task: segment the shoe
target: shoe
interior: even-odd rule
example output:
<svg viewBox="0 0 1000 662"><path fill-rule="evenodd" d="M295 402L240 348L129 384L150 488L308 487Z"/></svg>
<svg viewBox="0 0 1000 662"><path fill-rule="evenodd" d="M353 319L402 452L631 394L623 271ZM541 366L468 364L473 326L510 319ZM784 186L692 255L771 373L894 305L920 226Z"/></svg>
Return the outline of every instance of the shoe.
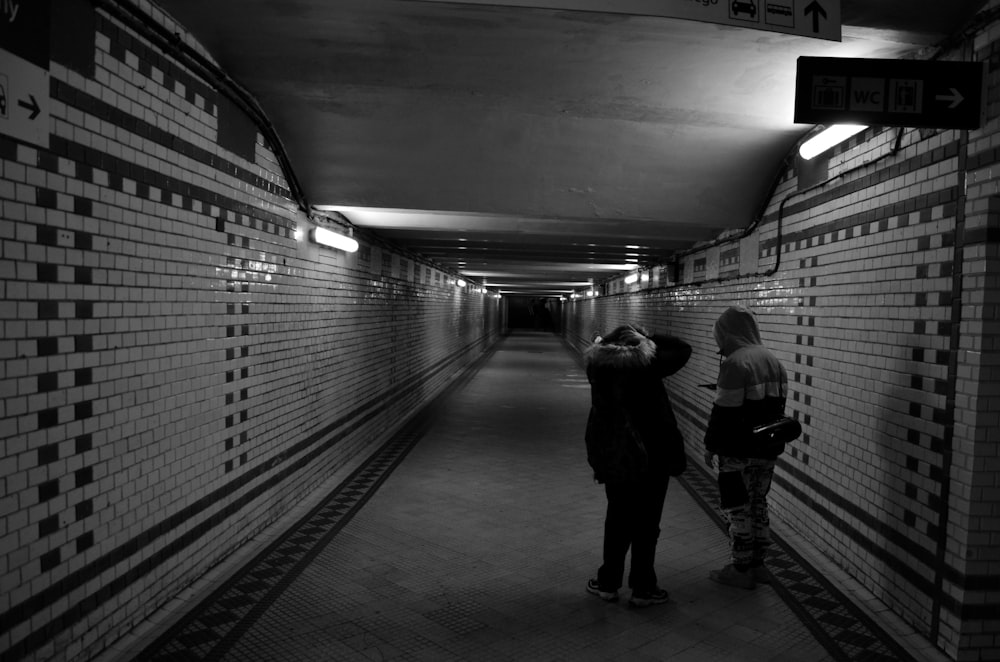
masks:
<svg viewBox="0 0 1000 662"><path fill-rule="evenodd" d="M773 580L770 572L763 564L758 566L752 566L750 571L756 583L767 585L771 584Z"/></svg>
<svg viewBox="0 0 1000 662"><path fill-rule="evenodd" d="M665 603L669 600L668 592L658 587L653 587L652 589L646 590L633 590L632 595L629 601L629 605L635 607L645 607L653 605Z"/></svg>
<svg viewBox="0 0 1000 662"><path fill-rule="evenodd" d="M601 589L597 579L590 579L586 587L587 592L598 596L603 600L609 602L614 602L618 600L618 594L617 589L613 591L606 591Z"/></svg>
<svg viewBox="0 0 1000 662"><path fill-rule="evenodd" d="M738 570L731 564L728 564L723 569L711 571L709 577L714 581L718 583L750 590L755 588L756 582L753 572L747 571L742 572Z"/></svg>

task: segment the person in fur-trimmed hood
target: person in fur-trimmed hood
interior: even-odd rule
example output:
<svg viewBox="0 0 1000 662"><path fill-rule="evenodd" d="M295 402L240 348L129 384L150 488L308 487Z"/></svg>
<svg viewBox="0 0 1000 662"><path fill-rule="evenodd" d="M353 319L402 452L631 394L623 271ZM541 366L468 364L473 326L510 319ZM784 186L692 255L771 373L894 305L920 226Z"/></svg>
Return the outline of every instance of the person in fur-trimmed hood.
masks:
<svg viewBox="0 0 1000 662"><path fill-rule="evenodd" d="M587 590L605 600L616 601L623 579L626 553L631 549L631 564L628 583L633 592L629 603L634 606L646 606L666 602L668 592L658 587L653 565L662 511L670 475L680 475L686 467L684 444L663 382L664 378L680 370L690 358L691 346L676 337L649 333L636 325L624 325L595 340L585 353L592 403L585 435L588 460L597 482L604 484L608 503L604 531L603 562L596 577L588 582Z"/></svg>

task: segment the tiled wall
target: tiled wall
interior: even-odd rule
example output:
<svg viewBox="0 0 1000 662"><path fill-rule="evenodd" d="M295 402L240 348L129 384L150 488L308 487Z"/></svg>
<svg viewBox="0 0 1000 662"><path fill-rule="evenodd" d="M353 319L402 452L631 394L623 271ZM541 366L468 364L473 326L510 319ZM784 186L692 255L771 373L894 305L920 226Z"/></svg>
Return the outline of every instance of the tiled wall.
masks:
<svg viewBox="0 0 1000 662"><path fill-rule="evenodd" d="M988 61L989 119L982 129L969 132L904 130L896 152L897 128L871 128L837 149L829 161L828 184L799 192L799 167L791 166L777 187L763 221L750 236L679 257L679 264L656 269L648 285L603 284L603 292L622 292L567 304L567 336L580 348L592 333L630 320L679 334L696 348L689 366L668 381L691 456L699 459L713 393L697 385L715 381L719 361L710 328L720 312L732 302L749 304L757 313L765 340L787 367L792 388L787 410L802 422L805 433L780 460L771 501L775 515L807 537L954 660L1000 659L1000 344L1000 147L1000 108L997 104L1000 25L985 26L974 42L975 59Z"/></svg>
<svg viewBox="0 0 1000 662"><path fill-rule="evenodd" d="M0 390L0 659L85 659L98 652L299 501L334 471L373 449L498 339L499 302L453 284L436 266L362 234L360 252L351 255L313 245L300 235L313 225L299 208L278 157L245 112L156 40L156 29L94 9L88 0L66 0L52 16L48 75L50 131L43 146L0 135L0 325ZM157 16L169 33L183 31Z"/></svg>

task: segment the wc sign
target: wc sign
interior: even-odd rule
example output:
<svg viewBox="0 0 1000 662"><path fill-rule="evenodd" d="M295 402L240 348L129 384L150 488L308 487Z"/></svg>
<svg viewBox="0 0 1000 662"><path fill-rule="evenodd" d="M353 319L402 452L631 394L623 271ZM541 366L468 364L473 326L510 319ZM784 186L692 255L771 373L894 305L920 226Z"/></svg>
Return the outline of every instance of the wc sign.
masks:
<svg viewBox="0 0 1000 662"><path fill-rule="evenodd" d="M848 109L852 110L865 111L879 111L885 107L885 83L884 79L859 77L851 81Z"/></svg>
<svg viewBox="0 0 1000 662"><path fill-rule="evenodd" d="M799 57L796 84L795 122L820 124L851 123L909 127L974 129L981 126L985 114L984 69L982 62L955 62Z"/></svg>
<svg viewBox="0 0 1000 662"><path fill-rule="evenodd" d="M847 100L846 108L850 111L865 112L920 113L922 109L922 81L915 79L893 79L858 77L848 79L841 77L838 82ZM825 85L816 85L814 106L823 106L822 100L829 88Z"/></svg>

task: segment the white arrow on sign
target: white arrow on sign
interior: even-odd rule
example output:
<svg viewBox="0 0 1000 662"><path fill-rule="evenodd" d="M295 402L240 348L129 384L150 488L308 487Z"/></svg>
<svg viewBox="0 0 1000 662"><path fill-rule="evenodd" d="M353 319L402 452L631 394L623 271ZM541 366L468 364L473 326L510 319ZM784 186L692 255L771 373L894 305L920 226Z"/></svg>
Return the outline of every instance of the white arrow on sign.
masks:
<svg viewBox="0 0 1000 662"><path fill-rule="evenodd" d="M960 92L954 88L950 88L951 95L946 95L942 94L936 95L935 99L941 101L952 101L947 108L952 109L959 105L964 99Z"/></svg>

